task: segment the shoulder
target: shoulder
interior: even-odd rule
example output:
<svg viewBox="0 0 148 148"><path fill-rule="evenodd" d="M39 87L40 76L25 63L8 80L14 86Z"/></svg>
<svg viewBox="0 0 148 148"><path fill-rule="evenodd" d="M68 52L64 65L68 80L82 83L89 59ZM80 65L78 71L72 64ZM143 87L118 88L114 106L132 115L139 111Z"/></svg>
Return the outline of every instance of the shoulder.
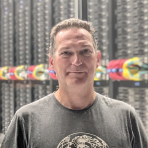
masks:
<svg viewBox="0 0 148 148"><path fill-rule="evenodd" d="M101 101L101 105L105 107L105 108L115 112L121 113L126 112L131 113L135 113L135 111L134 107L133 107L130 105L126 103L125 102L110 98L106 96L101 95L97 93L96 92L97 96L98 99L100 103Z"/></svg>
<svg viewBox="0 0 148 148"><path fill-rule="evenodd" d="M28 116L29 115L31 116L32 114L36 115L34 114L38 114L42 112L46 109L47 109L49 105L50 108L50 106L54 100L54 94L53 93L49 94L49 95L42 98L36 101L26 105L22 107L16 111L15 115L18 117L26 116L26 115Z"/></svg>

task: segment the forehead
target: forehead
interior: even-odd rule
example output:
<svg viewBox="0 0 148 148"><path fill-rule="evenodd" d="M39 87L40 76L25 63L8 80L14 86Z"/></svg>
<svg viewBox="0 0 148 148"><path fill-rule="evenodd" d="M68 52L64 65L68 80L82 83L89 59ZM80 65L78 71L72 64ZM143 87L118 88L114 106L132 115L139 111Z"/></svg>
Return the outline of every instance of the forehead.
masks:
<svg viewBox="0 0 148 148"><path fill-rule="evenodd" d="M92 43L92 39L91 35L87 30L80 28L70 28L68 29L64 29L58 32L55 39L57 44L59 44L64 41L77 40L81 40L88 41Z"/></svg>

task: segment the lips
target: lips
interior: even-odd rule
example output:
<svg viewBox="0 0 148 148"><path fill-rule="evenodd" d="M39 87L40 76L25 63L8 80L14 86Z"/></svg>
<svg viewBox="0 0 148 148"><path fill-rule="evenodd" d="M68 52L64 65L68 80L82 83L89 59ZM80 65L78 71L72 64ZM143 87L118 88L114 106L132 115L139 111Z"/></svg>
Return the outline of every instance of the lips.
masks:
<svg viewBox="0 0 148 148"><path fill-rule="evenodd" d="M85 73L80 71L79 71L76 71L72 72L68 72L71 73Z"/></svg>
<svg viewBox="0 0 148 148"><path fill-rule="evenodd" d="M80 71L73 71L72 72L68 72L68 73L81 74L86 72Z"/></svg>
<svg viewBox="0 0 148 148"><path fill-rule="evenodd" d="M69 71L65 74L70 75L68 74L73 75L83 75L88 72L80 70L72 70L70 71Z"/></svg>
<svg viewBox="0 0 148 148"><path fill-rule="evenodd" d="M72 71L67 73L69 76L69 74L72 75L84 75L85 72L81 71Z"/></svg>

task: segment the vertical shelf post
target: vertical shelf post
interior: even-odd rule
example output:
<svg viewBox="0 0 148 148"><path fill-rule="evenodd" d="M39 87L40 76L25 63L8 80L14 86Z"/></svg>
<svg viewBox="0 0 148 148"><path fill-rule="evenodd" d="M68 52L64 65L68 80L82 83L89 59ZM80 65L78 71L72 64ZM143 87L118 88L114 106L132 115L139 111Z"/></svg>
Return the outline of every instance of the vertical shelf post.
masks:
<svg viewBox="0 0 148 148"><path fill-rule="evenodd" d="M108 49L109 57L109 61L115 59L115 54L117 50L117 47L115 42L116 36L116 31L115 27L116 21L116 17L115 13L116 7L116 1L114 0L108 0L108 9L109 19L108 23L109 29L109 37L108 35L109 40ZM116 96L118 93L118 85L119 85L117 81L112 81L114 80L109 79L109 97L114 98L116 98Z"/></svg>

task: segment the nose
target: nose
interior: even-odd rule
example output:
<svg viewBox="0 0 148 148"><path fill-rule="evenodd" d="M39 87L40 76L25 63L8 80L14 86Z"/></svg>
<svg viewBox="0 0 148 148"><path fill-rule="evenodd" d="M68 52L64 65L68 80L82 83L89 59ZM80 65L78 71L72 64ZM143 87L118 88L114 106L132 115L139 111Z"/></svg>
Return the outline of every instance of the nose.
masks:
<svg viewBox="0 0 148 148"><path fill-rule="evenodd" d="M83 63L82 62L79 54L74 54L73 57L72 61L72 65L79 66Z"/></svg>

